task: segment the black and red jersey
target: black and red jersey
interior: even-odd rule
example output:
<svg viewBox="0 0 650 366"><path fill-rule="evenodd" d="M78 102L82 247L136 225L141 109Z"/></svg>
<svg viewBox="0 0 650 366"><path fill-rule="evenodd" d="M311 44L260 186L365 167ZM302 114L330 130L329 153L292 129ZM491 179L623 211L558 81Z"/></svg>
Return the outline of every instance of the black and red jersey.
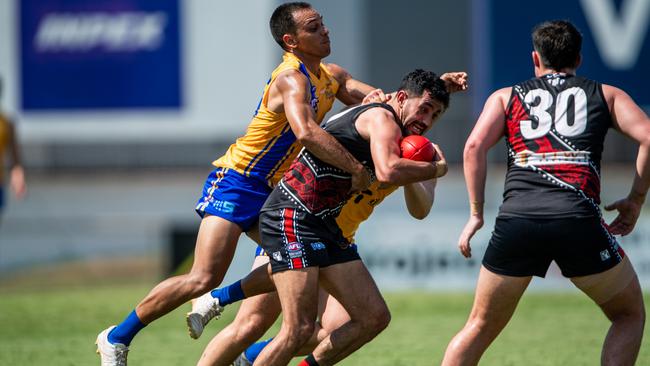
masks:
<svg viewBox="0 0 650 366"><path fill-rule="evenodd" d="M604 97L600 83L578 76L556 73L525 81L514 86L506 112L506 129L505 134L508 153L508 170L505 182L503 202L498 215L505 216L551 218L598 216L600 199L600 164L605 136L612 123L610 112Z"/></svg>
<svg viewBox="0 0 650 366"><path fill-rule="evenodd" d="M295 208L304 211L332 222L336 226L334 220L349 197L352 175L321 160L307 150L303 149L268 198L261 211L266 211L282 208ZM333 116L322 127L335 138L360 162L374 175L374 167L369 142L360 135L355 126L355 122L359 115L371 108L384 108L392 112L398 120L394 110L388 104L375 103L353 107Z"/></svg>

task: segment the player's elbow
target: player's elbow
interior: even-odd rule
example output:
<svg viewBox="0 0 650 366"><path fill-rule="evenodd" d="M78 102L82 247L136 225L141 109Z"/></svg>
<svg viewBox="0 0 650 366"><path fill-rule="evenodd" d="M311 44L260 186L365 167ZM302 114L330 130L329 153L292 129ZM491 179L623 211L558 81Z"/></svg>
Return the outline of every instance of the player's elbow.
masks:
<svg viewBox="0 0 650 366"><path fill-rule="evenodd" d="M384 184L395 185L399 185L398 176L395 174L391 173L387 173L385 174L377 174L377 181Z"/></svg>
<svg viewBox="0 0 650 366"><path fill-rule="evenodd" d="M642 147L645 149L650 149L650 134L645 134L644 138L639 142L641 147Z"/></svg>
<svg viewBox="0 0 650 366"><path fill-rule="evenodd" d="M416 207L408 207L409 212L412 217L418 220L422 220L426 218L430 212L431 208L431 206L426 207L426 205L416 205Z"/></svg>
<svg viewBox="0 0 650 366"><path fill-rule="evenodd" d="M482 145L479 140L473 139L469 139L466 144L464 149L463 156L464 160L468 160L473 158L480 154L484 151L484 149Z"/></svg>
<svg viewBox="0 0 650 366"><path fill-rule="evenodd" d="M375 167L375 173L377 180L381 183L393 185L399 185L399 174L396 169L389 166L383 167Z"/></svg>
<svg viewBox="0 0 650 366"><path fill-rule="evenodd" d="M304 128L296 129L293 131L297 141L304 146L308 148L313 144L318 144L317 138L317 134L311 129L306 127Z"/></svg>

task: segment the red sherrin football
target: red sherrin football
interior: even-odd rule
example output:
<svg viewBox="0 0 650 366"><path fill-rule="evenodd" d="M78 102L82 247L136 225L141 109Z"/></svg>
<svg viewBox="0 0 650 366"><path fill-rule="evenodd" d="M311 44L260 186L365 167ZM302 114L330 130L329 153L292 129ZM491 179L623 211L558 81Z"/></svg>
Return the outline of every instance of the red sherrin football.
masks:
<svg viewBox="0 0 650 366"><path fill-rule="evenodd" d="M418 161L432 161L435 155L435 151L432 144L426 137L418 135L411 135L404 138L401 142L400 147L402 158Z"/></svg>

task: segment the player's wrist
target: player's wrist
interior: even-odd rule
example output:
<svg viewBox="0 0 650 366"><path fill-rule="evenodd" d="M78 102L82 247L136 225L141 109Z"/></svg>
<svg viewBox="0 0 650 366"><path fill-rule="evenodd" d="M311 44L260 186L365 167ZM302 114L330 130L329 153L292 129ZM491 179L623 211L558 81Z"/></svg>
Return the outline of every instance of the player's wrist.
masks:
<svg viewBox="0 0 650 366"><path fill-rule="evenodd" d="M366 173L366 169L362 164L357 162L354 166L350 174L358 176Z"/></svg>
<svg viewBox="0 0 650 366"><path fill-rule="evenodd" d="M472 216L481 217L481 219L483 215L484 203L483 201L470 201L470 215Z"/></svg>
<svg viewBox="0 0 650 366"><path fill-rule="evenodd" d="M628 195L628 199L634 202L639 204L643 204L645 201L647 195L647 191L646 193L642 193L635 191L631 191Z"/></svg>

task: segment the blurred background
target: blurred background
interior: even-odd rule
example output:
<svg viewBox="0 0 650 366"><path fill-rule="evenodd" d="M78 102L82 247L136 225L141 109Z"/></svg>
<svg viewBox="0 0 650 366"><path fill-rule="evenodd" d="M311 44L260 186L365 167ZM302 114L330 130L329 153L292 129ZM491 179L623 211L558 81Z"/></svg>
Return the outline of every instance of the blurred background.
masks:
<svg viewBox="0 0 650 366"><path fill-rule="evenodd" d="M193 246L200 218L192 211L212 162L245 130L272 69L281 61L281 51L268 32L268 17L280 1L140 0L0 0L0 75L2 83L1 109L15 120L29 190L24 200L16 200L5 185L6 204L0 220L0 288L148 281L153 282L174 271ZM506 151L502 143L491 153L486 208L486 224L474 241L474 259L464 260L455 247L468 213L461 162L464 143L490 91L532 77L530 30L540 21L559 18L572 20L584 34L582 75L624 88L646 111L650 105L650 36L650 2L645 0L545 0L544 11L524 11L516 0L399 1L375 0L316 0L311 3L323 15L332 40L332 54L326 61L342 65L355 77L389 92L397 87L402 76L416 67L438 72L466 70L470 75L470 91L453 96L450 109L428 135L444 149L452 167L448 176L439 181L435 206L427 220L417 221L408 217L400 191L389 198L361 228L357 238L364 258L382 289L473 289L480 261L501 199ZM603 167L603 202L609 202L629 192L637 146L612 130L606 144ZM621 239L646 287L650 282L650 218L647 205L634 233ZM243 237L226 282L248 273L255 245ZM552 268L546 281L535 280L533 288L569 289L569 284Z"/></svg>

